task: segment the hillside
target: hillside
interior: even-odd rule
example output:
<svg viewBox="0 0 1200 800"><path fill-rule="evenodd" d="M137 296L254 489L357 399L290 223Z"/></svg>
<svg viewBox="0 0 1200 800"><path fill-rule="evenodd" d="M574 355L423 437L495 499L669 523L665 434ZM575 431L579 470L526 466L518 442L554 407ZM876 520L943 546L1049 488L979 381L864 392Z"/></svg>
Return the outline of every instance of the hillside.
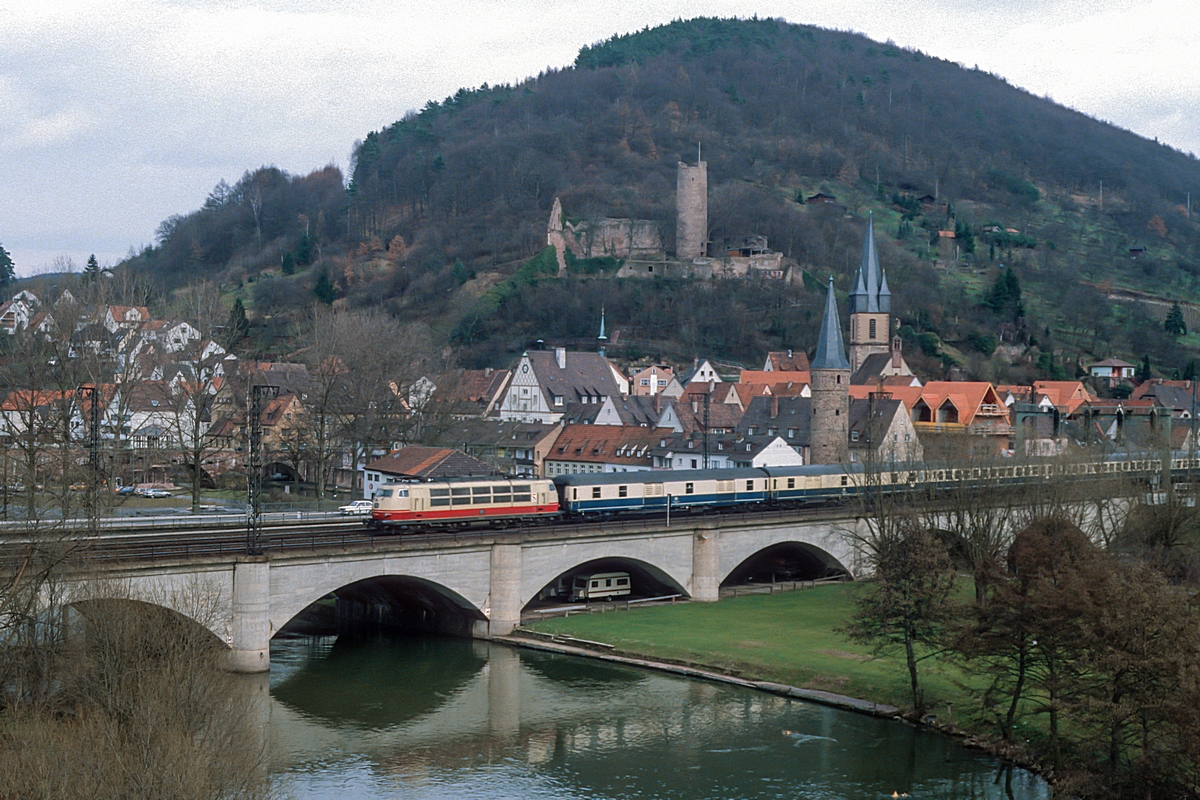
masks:
<svg viewBox="0 0 1200 800"><path fill-rule="evenodd" d="M264 343L295 314L320 276L329 275L341 304L383 305L399 317L425 319L455 344L465 365L500 364L536 338L571 340L593 337L602 304L619 336L618 354L690 361L698 353L749 363L769 347L811 348L819 304L811 278L832 272L839 292L849 291L867 211L874 211L881 253L912 350L935 375L955 368L991 380L1069 373L1092 356L1149 357L1166 372L1187 367L1200 338L1167 336L1159 324L1171 301L1200 302L1200 232L1186 205L1189 187L1200 186L1200 161L1025 92L992 75L852 34L768 20L693 19L585 46L573 65L512 85L466 89L365 137L357 146L347 189L333 167L302 178L263 168L231 186L220 184L202 210L163 223L158 244L127 264L171 284L205 274L236 288L257 318ZM762 234L807 274L806 282L617 280L602 272L556 278L536 264L520 267L544 248L546 221L556 195L571 218L626 217L656 221L668 252L674 249L676 163L695 160L698 142L708 163L710 240L717 242ZM1020 303L1007 303L993 288L1009 266L1020 285ZM797 202L820 192L837 197L836 206ZM1019 346L995 350L1001 338Z"/></svg>

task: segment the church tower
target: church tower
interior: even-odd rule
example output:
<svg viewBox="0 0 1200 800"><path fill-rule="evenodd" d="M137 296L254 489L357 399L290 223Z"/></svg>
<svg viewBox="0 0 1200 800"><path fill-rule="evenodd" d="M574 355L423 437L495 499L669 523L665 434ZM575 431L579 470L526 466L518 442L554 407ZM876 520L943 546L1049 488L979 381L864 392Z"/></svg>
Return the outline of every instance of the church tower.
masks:
<svg viewBox="0 0 1200 800"><path fill-rule="evenodd" d="M815 354L811 363L811 419L810 464L836 464L848 461L848 433L850 364L846 357L835 295L831 275L826 305Z"/></svg>
<svg viewBox="0 0 1200 800"><path fill-rule="evenodd" d="M873 224L873 216L869 215L860 267L855 277L854 288L850 296L850 363L852 371L857 371L868 356L875 353L888 353L890 348L891 324L891 294L887 284L886 276L880 266L877 253Z"/></svg>

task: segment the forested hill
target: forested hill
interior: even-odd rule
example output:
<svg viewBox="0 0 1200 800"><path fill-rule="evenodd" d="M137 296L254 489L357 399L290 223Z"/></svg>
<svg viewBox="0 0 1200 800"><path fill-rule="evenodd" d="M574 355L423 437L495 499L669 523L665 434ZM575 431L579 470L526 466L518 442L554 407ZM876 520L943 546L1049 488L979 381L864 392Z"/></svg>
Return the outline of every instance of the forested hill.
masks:
<svg viewBox="0 0 1200 800"><path fill-rule="evenodd" d="M513 272L544 247L546 218L557 195L568 218L628 217L658 220L673 249L675 164L695 161L698 142L708 163L711 240L761 234L811 274L832 272L840 292L848 290L867 210L875 211L883 258L907 334L924 348L931 371L959 365L981 377L1056 374L1093 355L1152 356L1156 365L1181 368L1199 339L1164 334L1152 303L1113 303L1107 297L1120 288L1170 300L1200 300L1200 233L1185 204L1189 189L1200 186L1197 159L1027 93L990 74L853 34L767 20L695 19L621 36L582 49L574 64L513 85L465 89L358 142L346 192L331 168L300 179L267 169L247 174L235 187L219 186L201 211L165 222L159 243L134 264L165 276L206 273L240 285L260 318L285 318L297 295L326 273L349 305L384 303L399 316L424 316L459 345L466 363L495 362L535 338L592 336L600 304L637 352L687 359L698 352L747 362L767 347L811 347L816 305L802 287L681 285L593 279L584 293L568 279L538 279L536 267ZM1001 335L1031 349L1004 362L989 356ZM818 191L838 197L837 210L801 202ZM1021 302L1009 302L990 287L1020 284Z"/></svg>

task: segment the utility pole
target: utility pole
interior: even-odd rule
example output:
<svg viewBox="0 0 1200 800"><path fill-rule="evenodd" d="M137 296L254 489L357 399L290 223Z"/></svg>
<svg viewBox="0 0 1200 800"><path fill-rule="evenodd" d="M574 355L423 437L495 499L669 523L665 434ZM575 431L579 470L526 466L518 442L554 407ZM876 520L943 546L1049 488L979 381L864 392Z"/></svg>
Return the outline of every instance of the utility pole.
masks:
<svg viewBox="0 0 1200 800"><path fill-rule="evenodd" d="M1104 208L1104 189L1103 182L1102 179L1099 183L1099 194L1100 208L1102 212Z"/></svg>
<svg viewBox="0 0 1200 800"><path fill-rule="evenodd" d="M99 410L99 397L96 384L81 387L80 394L88 399L88 427L89 469L87 502L86 506L89 532L98 529L100 483L101 479L100 463Z"/></svg>
<svg viewBox="0 0 1200 800"><path fill-rule="evenodd" d="M247 551L249 555L261 555L263 551L262 536L261 498L262 494L262 424L263 398L269 388L261 385L252 385L248 400L247 423L248 441L246 469L247 479Z"/></svg>
<svg viewBox="0 0 1200 800"><path fill-rule="evenodd" d="M704 400L703 439L703 467L705 470L709 469L709 442L710 410L711 394L713 386L711 383L709 392L705 394Z"/></svg>

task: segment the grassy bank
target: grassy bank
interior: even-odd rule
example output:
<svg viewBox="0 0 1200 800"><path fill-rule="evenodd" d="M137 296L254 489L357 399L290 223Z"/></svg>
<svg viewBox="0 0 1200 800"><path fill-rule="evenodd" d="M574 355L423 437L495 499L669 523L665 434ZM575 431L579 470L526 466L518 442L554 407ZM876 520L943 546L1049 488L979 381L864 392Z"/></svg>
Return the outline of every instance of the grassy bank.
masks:
<svg viewBox="0 0 1200 800"><path fill-rule="evenodd" d="M532 629L608 643L625 653L657 659L673 659L713 668L748 678L834 692L905 708L912 707L903 653L876 658L869 649L836 632L852 617L854 593L867 588L862 584L840 584L781 594L729 598L714 604L693 603L640 609L627 612L573 616L530 624ZM943 717L947 701L965 712L972 703L956 682L962 678L958 670L933 658L921 662L921 678L930 707Z"/></svg>

